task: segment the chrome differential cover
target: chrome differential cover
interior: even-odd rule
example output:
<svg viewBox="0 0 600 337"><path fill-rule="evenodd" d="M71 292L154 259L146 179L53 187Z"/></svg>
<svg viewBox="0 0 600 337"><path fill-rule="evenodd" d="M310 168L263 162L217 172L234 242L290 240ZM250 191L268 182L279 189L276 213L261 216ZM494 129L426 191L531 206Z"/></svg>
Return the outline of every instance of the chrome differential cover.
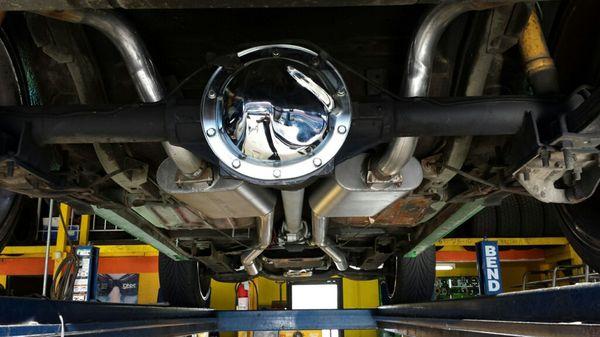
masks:
<svg viewBox="0 0 600 337"><path fill-rule="evenodd" d="M236 54L242 65L232 70L220 66L213 75L204 93L202 111L203 128L209 145L226 169L235 176L263 182L290 180L298 181L302 177L309 178L333 159L343 144L348 133L351 119L351 103L343 80L332 64L320 58L317 53L302 47L291 45L268 45L249 49Z"/></svg>
<svg viewBox="0 0 600 337"><path fill-rule="evenodd" d="M223 126L232 141L244 155L261 160L290 160L310 154L323 140L326 134L330 114L333 110L335 103L332 96L326 91L313 70L301 64L296 64L284 59L261 60L248 65L238 72L224 88L224 111Z"/></svg>

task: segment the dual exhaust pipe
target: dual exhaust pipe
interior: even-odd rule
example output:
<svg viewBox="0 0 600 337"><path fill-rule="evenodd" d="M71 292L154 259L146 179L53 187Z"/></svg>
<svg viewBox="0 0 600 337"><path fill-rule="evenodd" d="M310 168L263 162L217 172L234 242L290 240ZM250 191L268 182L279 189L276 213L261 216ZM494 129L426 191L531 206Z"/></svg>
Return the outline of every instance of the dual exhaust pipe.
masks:
<svg viewBox="0 0 600 337"><path fill-rule="evenodd" d="M119 16L111 12L96 10L71 10L56 12L37 12L38 14L64 21L88 25L100 31L113 43L122 56L142 102L157 102L163 99L165 91L158 73L142 40L134 28ZM497 5L479 5L471 1L439 4L429 12L418 29L410 51L405 93L406 97L422 97L427 96L436 48L441 35L455 18L468 11L487 9ZM372 174L380 180L387 180L399 175L405 166L411 161L418 141L417 137L401 137L394 140L380 157L373 159ZM257 228L258 241L249 251L242 255L242 264L249 275L257 275L261 270L256 260L271 243L273 230L273 212L259 217ZM339 271L348 269L348 262L343 252L327 235L327 217L314 214L312 221L312 243L329 256ZM182 173L189 177L198 176L206 166L204 162L186 149L163 142L164 149ZM288 230L298 232L300 224L299 217L302 211L289 208L294 204L298 204L299 193L283 193L289 199L288 206L284 205Z"/></svg>

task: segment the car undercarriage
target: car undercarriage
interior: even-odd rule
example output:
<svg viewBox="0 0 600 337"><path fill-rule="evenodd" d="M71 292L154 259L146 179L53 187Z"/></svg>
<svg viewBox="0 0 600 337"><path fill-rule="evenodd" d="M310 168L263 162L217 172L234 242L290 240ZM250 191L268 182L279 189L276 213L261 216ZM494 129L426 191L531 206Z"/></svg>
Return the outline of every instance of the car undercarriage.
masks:
<svg viewBox="0 0 600 337"><path fill-rule="evenodd" d="M72 3L55 0L41 3L0 2L0 11L6 11L0 48L0 69L5 79L0 86L0 183L9 200L16 194L61 200L84 212L94 212L176 261L194 261L205 276L235 282L259 275L275 279L346 277L360 279L395 277L403 260L431 257L433 243L488 206L496 205L511 194L536 198L542 202L564 205L564 212L593 198L600 179L599 76L583 71L586 60L576 42L594 36L595 31L576 19L599 6L592 2L446 1L403 6L407 1L367 1L317 2L239 2L135 1ZM591 264L598 263L597 236L581 239Z"/></svg>

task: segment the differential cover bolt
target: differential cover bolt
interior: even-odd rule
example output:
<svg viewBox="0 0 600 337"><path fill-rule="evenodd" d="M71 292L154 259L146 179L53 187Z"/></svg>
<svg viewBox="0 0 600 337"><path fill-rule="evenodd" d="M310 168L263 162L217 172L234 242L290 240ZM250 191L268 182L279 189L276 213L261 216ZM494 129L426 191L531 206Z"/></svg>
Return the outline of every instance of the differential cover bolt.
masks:
<svg viewBox="0 0 600 337"><path fill-rule="evenodd" d="M341 97L345 95L346 93L344 89L342 88L341 88L337 91L337 95Z"/></svg>
<svg viewBox="0 0 600 337"><path fill-rule="evenodd" d="M317 167L321 166L322 162L323 161L319 158L314 158L313 160L313 164Z"/></svg>
<svg viewBox="0 0 600 337"><path fill-rule="evenodd" d="M214 90L209 90L208 95L208 96L210 99L214 99L216 98L216 94Z"/></svg>
<svg viewBox="0 0 600 337"><path fill-rule="evenodd" d="M278 169L274 169L273 171L273 175L275 178L279 178L281 175L281 171Z"/></svg>
<svg viewBox="0 0 600 337"><path fill-rule="evenodd" d="M239 159L235 159L234 161L233 159L232 166L237 169L238 168L241 166L241 161Z"/></svg>
<svg viewBox="0 0 600 337"><path fill-rule="evenodd" d="M215 135L216 134L216 130L213 128L209 128L206 133L207 133L208 136L211 137Z"/></svg>
<svg viewBox="0 0 600 337"><path fill-rule="evenodd" d="M339 125L337 129L339 133L344 134L346 133L347 129L344 125Z"/></svg>

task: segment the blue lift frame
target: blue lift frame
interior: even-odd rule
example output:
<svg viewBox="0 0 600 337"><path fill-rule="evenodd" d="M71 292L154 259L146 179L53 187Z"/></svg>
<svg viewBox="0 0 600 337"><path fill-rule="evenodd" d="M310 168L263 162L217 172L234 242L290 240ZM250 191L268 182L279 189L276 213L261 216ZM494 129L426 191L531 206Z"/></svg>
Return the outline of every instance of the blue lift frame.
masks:
<svg viewBox="0 0 600 337"><path fill-rule="evenodd" d="M295 310L253 311L216 311L204 309L80 302L64 302L39 299L8 297L0 297L0 336L121 336L125 337L142 336L179 336L202 331L262 331L330 329L350 330L357 329L381 329L416 336L600 336L600 283L504 294L491 297L389 306L368 310Z"/></svg>

